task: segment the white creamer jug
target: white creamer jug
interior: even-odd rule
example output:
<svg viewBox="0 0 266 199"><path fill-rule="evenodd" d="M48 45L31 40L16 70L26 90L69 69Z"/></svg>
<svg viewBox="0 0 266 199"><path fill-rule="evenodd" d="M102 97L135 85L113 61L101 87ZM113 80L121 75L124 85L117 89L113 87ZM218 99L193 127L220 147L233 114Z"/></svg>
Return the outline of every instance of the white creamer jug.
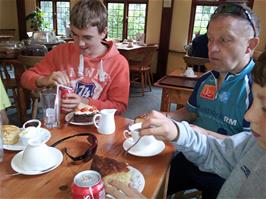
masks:
<svg viewBox="0 0 266 199"><path fill-rule="evenodd" d="M114 115L116 111L116 109L102 109L99 114L94 115L93 120L93 122L97 129L99 133L104 134L111 134L115 132L115 124Z"/></svg>

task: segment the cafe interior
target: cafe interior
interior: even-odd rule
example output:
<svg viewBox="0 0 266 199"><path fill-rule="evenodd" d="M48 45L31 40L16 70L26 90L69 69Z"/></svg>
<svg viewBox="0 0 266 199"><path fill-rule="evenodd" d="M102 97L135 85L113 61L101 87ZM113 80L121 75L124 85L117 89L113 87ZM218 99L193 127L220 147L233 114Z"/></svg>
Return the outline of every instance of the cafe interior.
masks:
<svg viewBox="0 0 266 199"><path fill-rule="evenodd" d="M45 55L59 45L74 42L71 33L69 21L70 10L79 0L0 0L0 65L1 79L8 95L11 105L6 110L11 121L10 125L14 125L25 130L25 122L33 119L42 122L41 126L33 126L41 129L42 138L48 146L65 137L74 137L71 141L56 146L61 152L55 152L55 163L37 171L28 171L20 166L20 159L30 144L23 146L4 146L4 160L0 164L0 170L4 171L0 178L1 189L0 198L70 198L73 193L73 187L74 177L79 173L86 170L90 170L90 161L79 164L72 163L74 158L67 153L66 146L76 157L88 149L85 154L91 153L113 158L128 164L134 174L132 185L148 198L167 198L166 194L169 174L170 162L175 149L170 142L155 141L154 150L139 153L130 151L126 141L131 138L124 137L123 132L131 126L138 117L151 110L146 110L148 104L159 104L159 106L150 108L163 112L173 112L185 106L194 88L199 77L208 70L209 62L208 56L192 55L192 41L207 32L208 21L218 5L226 2L237 3L244 3L254 11L260 20L260 41L253 54L254 61L266 48L266 1L262 0L103 0L108 12L108 32L106 40L112 40L118 50L128 61L130 74L130 87L129 104L127 113L134 112L134 116L129 117L125 114L108 115L108 122L114 118L115 129L113 134L106 135L99 133L99 127L93 123L77 124L69 117L61 114L59 128L50 128L46 129L43 123L42 106L40 99L40 91L33 91L23 88L20 81L22 73L42 60ZM175 194L172 198L202 198L200 190L192 189ZM29 161L35 158L39 161L37 155L33 153ZM152 92L156 94L149 97ZM35 18L38 13L40 18Z"/></svg>

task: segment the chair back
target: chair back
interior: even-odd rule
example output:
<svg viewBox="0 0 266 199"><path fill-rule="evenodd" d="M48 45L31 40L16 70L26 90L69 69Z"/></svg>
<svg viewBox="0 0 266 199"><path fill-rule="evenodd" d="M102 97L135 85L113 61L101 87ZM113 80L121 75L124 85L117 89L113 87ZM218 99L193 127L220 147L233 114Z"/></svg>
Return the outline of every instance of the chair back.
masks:
<svg viewBox="0 0 266 199"><path fill-rule="evenodd" d="M41 61L44 56L30 56L24 55L20 55L19 54L18 59L22 65L23 65L25 69L27 69L33 66L39 62Z"/></svg>
<svg viewBox="0 0 266 199"><path fill-rule="evenodd" d="M197 57L186 55L185 54L183 58L184 60L188 67L189 66L200 65L204 65L208 63L209 63L209 59L207 58Z"/></svg>
<svg viewBox="0 0 266 199"><path fill-rule="evenodd" d="M26 111L25 107L26 107L24 91L20 83L20 78L22 74L24 71L24 69L20 62L16 60L10 60L6 59L8 60L1 60L0 63L0 75L3 83L6 90L10 90L13 92L10 92L9 96L12 100L11 101L12 106L10 107L14 107L16 108L19 115L21 124L25 122L26 120Z"/></svg>
<svg viewBox="0 0 266 199"><path fill-rule="evenodd" d="M133 63L137 62L139 66L143 67L143 66L147 67L151 67L152 65L154 55L157 49L157 46L147 46L145 47L137 48L132 56L132 59L130 56L129 61L130 66L132 61Z"/></svg>

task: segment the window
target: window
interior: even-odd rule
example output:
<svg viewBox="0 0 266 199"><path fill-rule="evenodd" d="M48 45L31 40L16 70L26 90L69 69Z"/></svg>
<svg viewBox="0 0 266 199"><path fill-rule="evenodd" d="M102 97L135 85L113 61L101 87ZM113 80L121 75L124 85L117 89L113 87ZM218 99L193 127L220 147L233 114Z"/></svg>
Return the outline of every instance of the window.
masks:
<svg viewBox="0 0 266 199"><path fill-rule="evenodd" d="M207 32L207 25L212 13L214 13L214 12L218 5L224 2L225 2L246 3L248 6L252 8L254 0L192 0L192 4L190 20L189 32L188 39L188 43L190 43L195 36L199 34L203 34Z"/></svg>
<svg viewBox="0 0 266 199"><path fill-rule="evenodd" d="M145 33L146 29L146 20L148 0L105 0L105 2L108 12L108 38L121 40L126 39L135 39L136 34L139 33Z"/></svg>
<svg viewBox="0 0 266 199"><path fill-rule="evenodd" d="M45 14L44 19L45 17L45 20L48 24L49 27L47 29L51 31L56 31L54 32L58 35L66 35L66 27L68 27L70 22L69 20L70 12L70 1L68 0L37 0L37 4L40 8Z"/></svg>

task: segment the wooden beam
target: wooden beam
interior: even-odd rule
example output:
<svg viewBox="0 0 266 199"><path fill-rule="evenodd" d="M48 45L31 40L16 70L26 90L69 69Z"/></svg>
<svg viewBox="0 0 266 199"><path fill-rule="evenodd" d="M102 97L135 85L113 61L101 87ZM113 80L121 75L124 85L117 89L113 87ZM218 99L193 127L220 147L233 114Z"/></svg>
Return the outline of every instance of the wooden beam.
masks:
<svg viewBox="0 0 266 199"><path fill-rule="evenodd" d="M160 37L158 55L157 70L155 78L158 79L165 75L167 71L168 54L169 50L170 35L171 31L172 19L172 14L173 10L174 0L164 0L163 4L162 15L161 25L160 32Z"/></svg>
<svg viewBox="0 0 266 199"><path fill-rule="evenodd" d="M28 38L27 33L26 27L25 12L25 0L16 0L17 6L17 11L18 23L19 39L20 40Z"/></svg>

